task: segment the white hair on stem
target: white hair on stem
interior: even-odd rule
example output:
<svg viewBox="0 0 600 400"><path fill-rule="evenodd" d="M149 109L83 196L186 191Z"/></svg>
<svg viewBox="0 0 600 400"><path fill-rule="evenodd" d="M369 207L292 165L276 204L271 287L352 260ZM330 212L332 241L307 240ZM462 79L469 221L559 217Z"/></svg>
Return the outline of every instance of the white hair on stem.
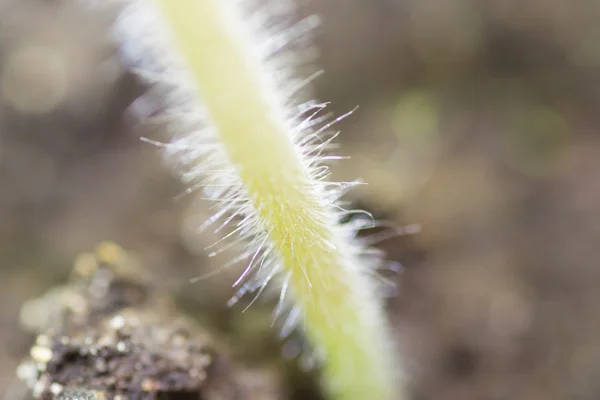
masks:
<svg viewBox="0 0 600 400"><path fill-rule="evenodd" d="M228 304L233 305L246 293L255 293L252 303L269 287L277 288L279 297L274 316L281 321L281 336L287 336L301 320L316 353L322 356L325 383L333 397L343 400L360 399L387 400L405 398L397 365L397 356L389 334L382 305L380 284L376 272L380 259L379 253L365 245L369 240L357 238L357 231L374 225L373 218L360 210L344 210L340 197L357 182L330 182L328 162L342 158L328 153L337 134L328 130L347 114L327 122L329 116L323 114L326 103L302 100L302 92L320 72L303 79L296 78L296 69L309 57L291 45L302 42L318 23L314 16L292 24L280 23L293 7L292 1L269 1L255 10L253 2L237 0L130 0L115 29L124 57L136 66L140 76L152 83L165 106L160 121L166 123L173 135L172 142L161 145L191 191L202 188L204 198L215 202L214 213L200 228L231 229L209 251L214 255L240 244L244 250L232 263L247 260L246 267L233 286L238 290Z"/></svg>

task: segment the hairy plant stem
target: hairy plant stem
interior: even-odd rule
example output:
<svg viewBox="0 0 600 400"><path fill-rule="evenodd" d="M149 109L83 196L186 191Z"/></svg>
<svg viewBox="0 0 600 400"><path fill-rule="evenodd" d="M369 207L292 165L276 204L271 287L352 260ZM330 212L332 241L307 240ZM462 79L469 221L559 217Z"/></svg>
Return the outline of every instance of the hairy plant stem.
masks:
<svg viewBox="0 0 600 400"><path fill-rule="evenodd" d="M197 92L219 136L230 162L234 165L259 222L276 254L283 273L289 275L289 289L293 304L301 309L306 332L318 353L323 355L325 383L332 397L341 400L389 400L404 397L397 391L398 381L395 358L379 296L370 269L360 265L359 252L341 233L337 218L331 211L333 207L322 186L312 175L305 156L294 139L293 127L285 115L283 102L266 82L260 61L253 53L249 40L238 27L243 22L228 14L229 0L154 0L159 4L177 47L193 77Z"/></svg>

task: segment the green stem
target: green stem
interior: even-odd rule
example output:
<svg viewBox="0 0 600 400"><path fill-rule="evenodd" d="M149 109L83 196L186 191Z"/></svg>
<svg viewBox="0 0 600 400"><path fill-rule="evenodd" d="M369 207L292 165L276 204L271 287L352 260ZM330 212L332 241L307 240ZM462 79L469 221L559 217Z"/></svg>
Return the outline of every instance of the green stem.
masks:
<svg viewBox="0 0 600 400"><path fill-rule="evenodd" d="M191 73L198 94L218 135L230 163L234 165L260 227L284 274L289 276L289 287L294 304L301 309L307 333L314 346L324 357L324 371L326 384L333 398L344 400L389 400L399 398L396 359L371 269L361 265L359 258L360 248L345 235L322 184L313 177L305 156L294 140L293 128L278 94L264 83L267 72L253 52L251 40L239 28L244 22L225 9L232 4L226 0L156 0L160 5L177 47Z"/></svg>

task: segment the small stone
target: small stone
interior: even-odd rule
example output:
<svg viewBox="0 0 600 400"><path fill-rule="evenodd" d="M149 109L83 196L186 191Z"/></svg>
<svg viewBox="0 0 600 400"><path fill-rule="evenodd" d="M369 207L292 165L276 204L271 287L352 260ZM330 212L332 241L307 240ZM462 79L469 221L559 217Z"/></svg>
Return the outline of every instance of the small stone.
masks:
<svg viewBox="0 0 600 400"><path fill-rule="evenodd" d="M52 383L50 386L50 392L54 395L56 396L60 394L63 390L64 389L63 386L58 383Z"/></svg>
<svg viewBox="0 0 600 400"><path fill-rule="evenodd" d="M64 303L66 308L70 310L76 314L82 315L88 313L88 308L86 299L82 296L77 294L71 293L65 294Z"/></svg>
<svg viewBox="0 0 600 400"><path fill-rule="evenodd" d="M23 362L18 366L17 371L17 377L22 380L27 382L31 382L37 380L37 371L36 366L29 362Z"/></svg>
<svg viewBox="0 0 600 400"><path fill-rule="evenodd" d="M39 335L36 339L36 344L39 346L43 347L47 347L51 346L51 343L50 338L46 335Z"/></svg>
<svg viewBox="0 0 600 400"><path fill-rule="evenodd" d="M203 371L193 368L195 369L191 369L189 373L190 377L191 377L200 381L201 381L205 380L207 376L205 371Z"/></svg>
<svg viewBox="0 0 600 400"><path fill-rule="evenodd" d="M53 354L51 350L47 347L37 346L32 347L30 353L30 357L31 355L32 359L40 363L45 363L49 362L52 358Z"/></svg>
<svg viewBox="0 0 600 400"><path fill-rule="evenodd" d="M112 347L115 341L115 340L112 336L104 335L106 336L102 336L98 341L98 346L103 347Z"/></svg>
<svg viewBox="0 0 600 400"><path fill-rule="evenodd" d="M108 241L102 243L97 246L96 253L98 260L102 263L112 265L117 263L121 257L122 251L120 246L113 242Z"/></svg>
<svg viewBox="0 0 600 400"><path fill-rule="evenodd" d="M158 383L150 379L146 379L142 382L141 386L142 390L146 392L151 392L156 391L160 388L159 387Z"/></svg>
<svg viewBox="0 0 600 400"><path fill-rule="evenodd" d="M112 329L119 330L123 329L125 326L125 320L123 316L119 315L117 315L110 320L110 326Z"/></svg>
<svg viewBox="0 0 600 400"><path fill-rule="evenodd" d="M211 363L212 360L210 355L206 355L206 354L199 357L199 364L204 367L208 367Z"/></svg>
<svg viewBox="0 0 600 400"><path fill-rule="evenodd" d="M42 380L40 380L34 384L32 392L33 392L33 396L36 398L39 398L46 389L46 385L44 381Z"/></svg>
<svg viewBox="0 0 600 400"><path fill-rule="evenodd" d="M84 278L88 278L97 270L98 264L96 258L93 254L89 253L80 254L76 259L74 263L74 267L73 271L78 275Z"/></svg>

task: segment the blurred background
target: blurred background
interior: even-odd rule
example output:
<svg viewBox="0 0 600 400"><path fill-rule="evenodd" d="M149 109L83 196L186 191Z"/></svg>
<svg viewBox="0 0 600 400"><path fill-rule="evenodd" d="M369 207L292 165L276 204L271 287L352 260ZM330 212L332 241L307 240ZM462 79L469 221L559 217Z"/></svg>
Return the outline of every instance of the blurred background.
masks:
<svg viewBox="0 0 600 400"><path fill-rule="evenodd" d="M377 244L403 267L391 277L398 282L398 295L389 300L389 310L415 400L600 399L600 259L600 2L592 0L410 0L332 1L302 0L298 17L316 13L324 20L317 31L318 63L326 72L314 85L319 99L331 101L337 115L361 107L339 124L341 153L352 157L333 167L336 179L351 180L360 177L369 183L349 193L350 201L398 227L420 223L420 233L392 237ZM242 314L243 305L226 308L238 270L232 269L192 285L188 280L227 262L231 254L209 259L203 250L218 238L209 232L199 236L194 230L210 213L209 206L182 194L185 189L163 162L160 150L140 140L149 128L138 125L128 106L147 90L120 59L109 31L117 12L90 10L84 2L73 0L0 0L0 393L11 387L19 361L27 353L34 336L24 334L19 322L21 304L67 279L74 258L104 240L112 240L138 256L164 287L205 324L223 333L235 357L253 363L268 363L280 357L281 346L270 326L271 304L258 304ZM296 382L296 398L310 398Z"/></svg>

